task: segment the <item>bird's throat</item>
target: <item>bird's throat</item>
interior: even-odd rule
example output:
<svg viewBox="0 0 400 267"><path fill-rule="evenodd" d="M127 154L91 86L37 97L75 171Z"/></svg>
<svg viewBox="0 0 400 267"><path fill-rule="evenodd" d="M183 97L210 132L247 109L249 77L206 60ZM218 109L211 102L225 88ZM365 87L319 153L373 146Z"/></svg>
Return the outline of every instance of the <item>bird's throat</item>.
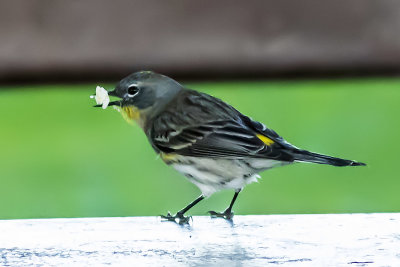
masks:
<svg viewBox="0 0 400 267"><path fill-rule="evenodd" d="M143 129L144 121L143 115L142 117L139 109L133 106L125 106L127 107L122 107L120 111L124 119L129 123L133 123L133 121L134 121L140 125Z"/></svg>

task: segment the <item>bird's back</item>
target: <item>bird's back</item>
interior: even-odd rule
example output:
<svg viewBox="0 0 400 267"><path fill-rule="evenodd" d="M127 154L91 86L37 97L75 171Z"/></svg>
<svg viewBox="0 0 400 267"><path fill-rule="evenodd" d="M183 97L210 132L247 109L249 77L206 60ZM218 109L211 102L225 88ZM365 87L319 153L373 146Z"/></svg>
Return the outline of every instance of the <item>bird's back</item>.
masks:
<svg viewBox="0 0 400 267"><path fill-rule="evenodd" d="M288 148L293 147L288 143L274 131L242 114L237 110L228 104L216 98L209 95L191 90L183 90L175 99L168 104L162 114L153 119L147 127L146 132L153 146L157 152L177 153L183 155L202 157L225 158L241 158L246 157L265 158L269 158L277 160L293 161L292 157L279 150L284 147Z"/></svg>

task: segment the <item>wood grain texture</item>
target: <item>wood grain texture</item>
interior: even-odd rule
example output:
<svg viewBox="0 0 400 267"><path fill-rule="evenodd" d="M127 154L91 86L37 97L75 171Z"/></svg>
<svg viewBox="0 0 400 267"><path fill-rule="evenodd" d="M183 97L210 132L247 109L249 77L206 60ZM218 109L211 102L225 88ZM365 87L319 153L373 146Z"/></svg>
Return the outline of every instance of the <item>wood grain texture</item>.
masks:
<svg viewBox="0 0 400 267"><path fill-rule="evenodd" d="M190 226L181 226L171 222L161 222L158 217L91 218L65 219L11 220L0 221L0 266L29 266L33 265L56 266L86 265L99 266L103 265L148 266L282 266L400 266L400 213L385 214L339 214L317 215L282 215L236 216L233 223L218 219L212 219L208 217L194 217Z"/></svg>

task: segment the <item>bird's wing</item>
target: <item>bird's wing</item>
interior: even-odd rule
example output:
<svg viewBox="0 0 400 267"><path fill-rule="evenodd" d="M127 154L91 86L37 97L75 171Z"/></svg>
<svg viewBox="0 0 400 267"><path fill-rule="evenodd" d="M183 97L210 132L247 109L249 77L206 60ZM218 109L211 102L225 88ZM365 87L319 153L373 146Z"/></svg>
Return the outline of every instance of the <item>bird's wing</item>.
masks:
<svg viewBox="0 0 400 267"><path fill-rule="evenodd" d="M247 126L257 133L269 138L270 139L277 145L279 145L280 148L290 150L297 150L298 148L288 142L273 130L267 127L264 124L254 120L242 114L241 115L241 119L246 126Z"/></svg>
<svg viewBox="0 0 400 267"><path fill-rule="evenodd" d="M283 139L273 131L269 132L263 127L237 111L230 106L217 99L207 102L210 96L206 95L197 101L195 106L200 106L201 113L194 113L187 109L183 112L179 111L174 113L166 112L158 118L150 134L150 140L154 148L159 151L166 153L176 153L181 155L199 157L228 158L244 158L248 157L272 159L286 161L293 161L293 157L287 153L281 143ZM193 116L189 123L185 123L190 116Z"/></svg>

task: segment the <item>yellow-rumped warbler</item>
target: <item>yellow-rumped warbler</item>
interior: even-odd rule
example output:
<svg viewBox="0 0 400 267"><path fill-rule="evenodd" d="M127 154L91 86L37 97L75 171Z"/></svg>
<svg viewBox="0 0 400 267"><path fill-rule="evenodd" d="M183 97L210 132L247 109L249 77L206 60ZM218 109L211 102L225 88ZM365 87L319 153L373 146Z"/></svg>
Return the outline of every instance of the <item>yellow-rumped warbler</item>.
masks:
<svg viewBox="0 0 400 267"><path fill-rule="evenodd" d="M222 213L210 211L211 216L229 219L233 217L232 207L239 193L244 186L257 180L259 172L278 166L286 165L296 162L308 162L338 166L358 166L366 164L353 161L322 155L297 148L286 141L274 131L244 115L234 108L221 100L207 94L187 89L171 78L149 71L140 71L132 74L121 80L114 90L107 93L121 99L108 104L118 106L125 118L136 121L144 131L151 145L165 163L171 166L184 175L201 190L202 194L186 207L181 210L174 216L170 214L161 217L168 220L187 223L189 218L184 216L187 211L207 196L223 189L235 189L235 194L228 208Z"/></svg>

